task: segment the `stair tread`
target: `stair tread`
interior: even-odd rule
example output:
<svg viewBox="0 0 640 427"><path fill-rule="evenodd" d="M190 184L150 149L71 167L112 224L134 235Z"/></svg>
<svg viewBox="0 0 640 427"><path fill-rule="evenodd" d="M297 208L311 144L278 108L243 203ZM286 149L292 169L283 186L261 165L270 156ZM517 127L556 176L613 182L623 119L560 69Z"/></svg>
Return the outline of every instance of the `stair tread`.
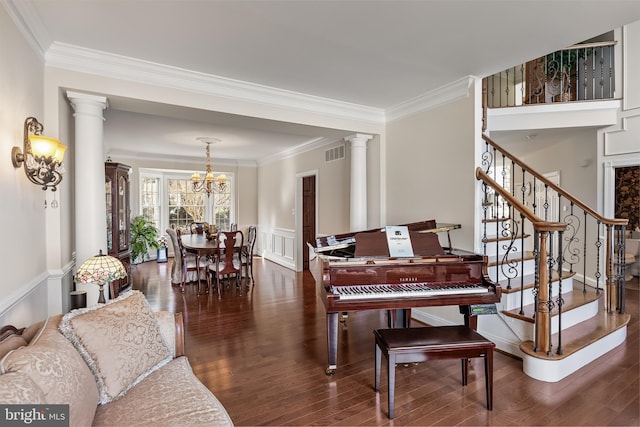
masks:
<svg viewBox="0 0 640 427"><path fill-rule="evenodd" d="M506 236L494 237L487 237L482 239L483 244L484 243L494 243L498 241L508 241L514 239L520 239L527 238L531 236L530 234L526 234L518 233L520 234Z"/></svg>
<svg viewBox="0 0 640 427"><path fill-rule="evenodd" d="M550 357L544 351L534 352L534 341L525 341L520 344L520 349L526 354L536 358L548 360L561 360L571 355L593 343L627 325L631 318L630 314L608 313L601 307L597 315L579 324L562 331L562 355L555 354L556 348L552 349L553 353ZM552 342L557 342L557 334L552 335Z"/></svg>
<svg viewBox="0 0 640 427"><path fill-rule="evenodd" d="M568 311L585 305L602 298L603 293L598 294L594 291L590 291L584 292L580 289L574 289L574 290L563 295L564 304L562 308L564 314ZM535 305L533 304L523 306L523 314L520 314L520 307L502 311L505 315L522 320L527 322L534 323ZM557 315L558 311L557 305L551 312L551 316Z"/></svg>
<svg viewBox="0 0 640 427"><path fill-rule="evenodd" d="M502 293L505 294L520 292L521 288L521 281L519 277L511 280L511 287L509 290L507 287L509 283L509 279L503 279L498 282L502 289ZM534 288L535 278L534 274L529 275L524 275L522 281L525 290ZM562 278L564 280L568 279L574 276L577 273L573 272L563 271ZM557 271L552 272L552 280L556 282L559 278Z"/></svg>
<svg viewBox="0 0 640 427"><path fill-rule="evenodd" d="M493 218L483 219L482 222L485 223L493 223L506 221L511 219L507 217L503 217L501 218Z"/></svg>
<svg viewBox="0 0 640 427"><path fill-rule="evenodd" d="M517 253L518 256L510 257L506 261L511 262L518 262L531 260L535 259L534 253L530 251L526 251L523 253ZM503 260L503 256L501 256L499 261L489 261L487 264L488 267L491 267L504 264L506 260ZM493 258L495 257L490 257Z"/></svg>

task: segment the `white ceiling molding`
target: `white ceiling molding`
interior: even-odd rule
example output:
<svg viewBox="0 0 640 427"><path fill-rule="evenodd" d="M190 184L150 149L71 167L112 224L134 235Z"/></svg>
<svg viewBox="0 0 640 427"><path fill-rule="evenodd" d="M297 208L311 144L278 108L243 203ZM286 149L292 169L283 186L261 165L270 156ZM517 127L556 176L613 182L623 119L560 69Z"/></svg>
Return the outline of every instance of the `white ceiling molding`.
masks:
<svg viewBox="0 0 640 427"><path fill-rule="evenodd" d="M193 168L193 164L202 163L202 170L205 170L205 160L204 156L195 157L191 156L181 156L169 155L158 153L141 153L137 151L119 150L107 150L107 157L110 157L118 159L125 159L149 161L157 161L170 162L173 164L182 164L189 165L189 168ZM213 158L211 162L214 169L219 166L228 167L256 167L258 162L243 160L232 160Z"/></svg>
<svg viewBox="0 0 640 427"><path fill-rule="evenodd" d="M46 53L46 66L120 79L222 97L329 115L343 118L380 124L384 122L384 110L328 99L237 80L207 74L150 62L57 42L54 42Z"/></svg>
<svg viewBox="0 0 640 427"><path fill-rule="evenodd" d="M297 146L292 149L283 151L273 155L264 158L257 163L260 165L262 165L292 157L300 154L306 152L332 144L342 140L342 138L317 138L303 144Z"/></svg>
<svg viewBox="0 0 640 427"><path fill-rule="evenodd" d="M413 114L431 109L469 96L469 92L476 77L471 76L467 76L430 92L423 94L392 107L386 110L386 121L389 122L403 118Z"/></svg>
<svg viewBox="0 0 640 427"><path fill-rule="evenodd" d="M0 0L0 2L8 14L25 38L28 43L36 54L44 61L46 48L51 44L51 39L39 17L29 2L18 0Z"/></svg>

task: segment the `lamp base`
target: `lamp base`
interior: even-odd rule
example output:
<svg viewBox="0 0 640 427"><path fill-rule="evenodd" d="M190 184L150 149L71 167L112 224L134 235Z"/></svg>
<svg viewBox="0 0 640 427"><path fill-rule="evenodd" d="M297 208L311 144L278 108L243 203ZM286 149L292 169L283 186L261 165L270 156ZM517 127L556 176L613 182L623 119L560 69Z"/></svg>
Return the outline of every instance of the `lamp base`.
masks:
<svg viewBox="0 0 640 427"><path fill-rule="evenodd" d="M103 287L104 285L100 284L102 285L99 285L99 296L98 303L106 303Z"/></svg>

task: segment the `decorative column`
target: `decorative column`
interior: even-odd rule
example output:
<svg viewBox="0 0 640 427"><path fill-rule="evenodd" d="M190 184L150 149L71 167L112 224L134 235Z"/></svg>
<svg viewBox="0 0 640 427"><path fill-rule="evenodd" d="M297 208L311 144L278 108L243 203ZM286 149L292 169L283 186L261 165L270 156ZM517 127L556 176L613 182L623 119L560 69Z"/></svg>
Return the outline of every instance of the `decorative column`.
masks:
<svg viewBox="0 0 640 427"><path fill-rule="evenodd" d="M351 172L350 203L350 231L359 231L367 229L367 156L366 147L367 141L371 140L374 136L365 134L354 134L343 139L351 143Z"/></svg>
<svg viewBox="0 0 640 427"><path fill-rule="evenodd" d="M75 130L74 160L75 164L75 230L76 268L80 266L85 260L98 254L100 250L107 255L106 209L104 163L104 111L109 105L106 97L67 91L67 97L74 110ZM77 284L77 290L87 290L87 306L91 306L97 303L99 295L99 286L92 284Z"/></svg>

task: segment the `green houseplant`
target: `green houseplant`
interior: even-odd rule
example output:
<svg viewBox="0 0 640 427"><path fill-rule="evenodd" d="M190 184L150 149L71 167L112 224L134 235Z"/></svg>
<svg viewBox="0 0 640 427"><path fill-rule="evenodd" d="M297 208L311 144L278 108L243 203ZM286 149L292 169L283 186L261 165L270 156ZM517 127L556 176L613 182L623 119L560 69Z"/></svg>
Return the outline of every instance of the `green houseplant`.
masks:
<svg viewBox="0 0 640 427"><path fill-rule="evenodd" d="M159 238L159 233L152 223L143 216L139 215L131 219L130 228L131 237L130 235L131 257L132 263L136 264L140 258L140 262L144 262L150 248L159 249L161 245L158 240Z"/></svg>

